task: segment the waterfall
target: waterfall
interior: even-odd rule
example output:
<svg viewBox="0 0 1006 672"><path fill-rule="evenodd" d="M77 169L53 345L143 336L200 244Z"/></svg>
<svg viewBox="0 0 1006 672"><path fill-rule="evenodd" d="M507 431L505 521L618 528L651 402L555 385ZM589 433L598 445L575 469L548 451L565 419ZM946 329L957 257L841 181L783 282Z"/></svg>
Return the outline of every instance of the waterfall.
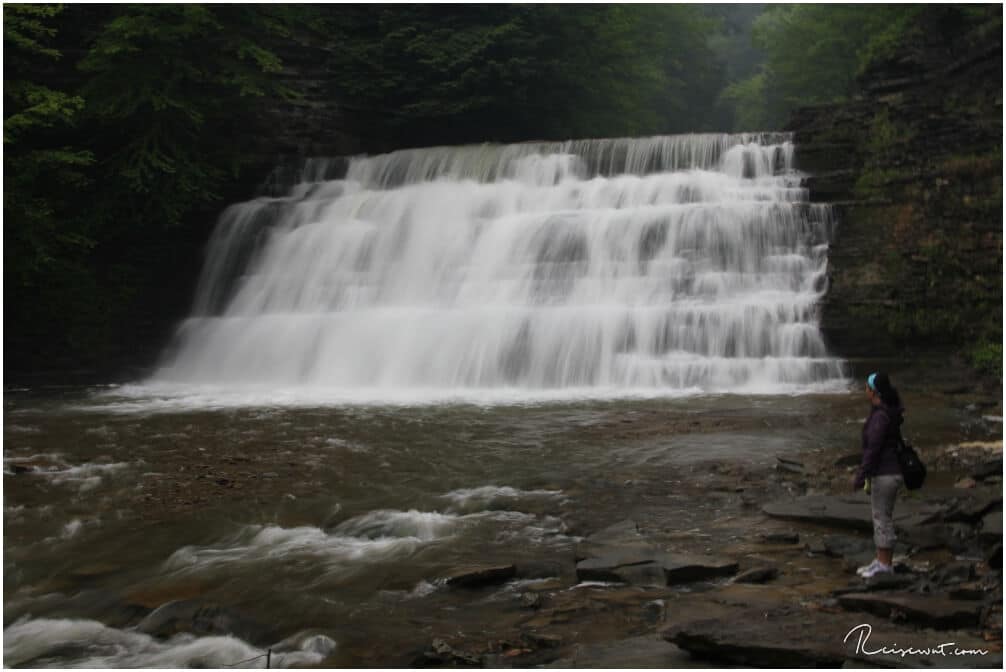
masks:
<svg viewBox="0 0 1006 672"><path fill-rule="evenodd" d="M172 354L154 377L157 382L385 390L583 389L612 391L775 392L843 381L842 361L829 356L818 327L818 304L825 291L830 215L828 206L808 203L787 134L703 135L415 149L342 161L337 180L324 160L308 162L298 183L280 197L262 197L227 208L211 238L192 316L181 325Z"/></svg>

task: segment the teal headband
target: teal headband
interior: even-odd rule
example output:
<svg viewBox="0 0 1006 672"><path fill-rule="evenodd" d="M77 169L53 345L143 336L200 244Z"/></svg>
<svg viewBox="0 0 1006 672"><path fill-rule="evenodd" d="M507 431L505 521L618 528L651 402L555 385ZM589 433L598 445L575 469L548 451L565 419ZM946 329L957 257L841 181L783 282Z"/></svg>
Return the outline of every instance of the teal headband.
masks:
<svg viewBox="0 0 1006 672"><path fill-rule="evenodd" d="M875 385L875 379L878 373L873 373L868 376L867 381L868 386L874 391L878 391Z"/></svg>

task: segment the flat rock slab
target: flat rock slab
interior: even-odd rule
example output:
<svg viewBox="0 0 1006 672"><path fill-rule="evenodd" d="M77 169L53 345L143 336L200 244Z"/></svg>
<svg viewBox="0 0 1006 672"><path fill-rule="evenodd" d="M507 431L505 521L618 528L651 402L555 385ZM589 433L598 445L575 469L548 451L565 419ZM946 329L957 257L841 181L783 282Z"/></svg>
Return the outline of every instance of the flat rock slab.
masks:
<svg viewBox="0 0 1006 672"><path fill-rule="evenodd" d="M857 537L836 534L827 536L822 539L826 554L833 557L857 557L865 553L873 553L874 549L874 545L872 539L865 537Z"/></svg>
<svg viewBox="0 0 1006 672"><path fill-rule="evenodd" d="M630 549L618 551L580 561L576 567L578 581L598 581L630 583L636 585L669 585L706 580L736 574L739 564L728 559L666 553L652 547L648 549Z"/></svg>
<svg viewBox="0 0 1006 672"><path fill-rule="evenodd" d="M663 567L668 585L698 581L735 575L740 565L735 561L729 559L697 556L682 556L668 555L663 562Z"/></svg>
<svg viewBox="0 0 1006 672"><path fill-rule="evenodd" d="M646 635L617 641L593 644L583 644L575 646L569 655L544 666L548 668L637 669L662 669L693 668L697 666L693 658L686 652L654 635Z"/></svg>
<svg viewBox="0 0 1006 672"><path fill-rule="evenodd" d="M985 515L982 519L980 537L985 542L1002 542L1003 522L1002 511L994 511Z"/></svg>
<svg viewBox="0 0 1006 672"><path fill-rule="evenodd" d="M473 588L504 583L516 576L516 566L512 565L484 566L475 566L456 569L446 578L447 585L454 587Z"/></svg>
<svg viewBox="0 0 1006 672"><path fill-rule="evenodd" d="M857 579L847 587L831 591L832 596L878 591L902 590L908 588L920 580L917 575L894 572L879 574L867 579Z"/></svg>
<svg viewBox="0 0 1006 672"><path fill-rule="evenodd" d="M950 629L962 627L977 627L980 623L980 618L984 603L979 601L950 599L947 595L923 594L905 592L872 592L844 594L838 597L839 605L846 609L869 612L886 618L894 614L900 614L909 622L925 627L944 629Z"/></svg>
<svg viewBox="0 0 1006 672"><path fill-rule="evenodd" d="M909 527L898 531L898 541L919 550L924 550L936 548L947 548L954 552L961 552L966 549L968 539L973 533L972 526L962 523L932 523L932 524Z"/></svg>
<svg viewBox="0 0 1006 672"><path fill-rule="evenodd" d="M757 567L746 571L733 578L733 583L764 583L772 580L778 577L779 571L777 567Z"/></svg>
<svg viewBox="0 0 1006 672"><path fill-rule="evenodd" d="M651 546L639 532L637 524L634 520L624 520L601 530L589 536L577 545L575 552L576 559L581 560L609 553L614 551L638 548L644 551L651 551Z"/></svg>
<svg viewBox="0 0 1006 672"><path fill-rule="evenodd" d="M753 667L840 667L845 663L905 667L1001 667L1001 652L991 651L989 643L969 633L923 630L895 625L864 613L834 614L794 607L787 607L768 611L757 609L738 610L725 617L701 619L673 626L661 633L665 639L701 659ZM985 655L965 653L955 655L955 651L986 651ZM953 643L938 650L939 644Z"/></svg>
<svg viewBox="0 0 1006 672"><path fill-rule="evenodd" d="M869 498L862 495L839 496L819 495L811 495L792 499L773 502L763 506L763 512L772 517L837 527L872 530L872 512ZM945 507L935 504L898 501L895 510L895 524L904 527L922 524L936 520L942 513Z"/></svg>

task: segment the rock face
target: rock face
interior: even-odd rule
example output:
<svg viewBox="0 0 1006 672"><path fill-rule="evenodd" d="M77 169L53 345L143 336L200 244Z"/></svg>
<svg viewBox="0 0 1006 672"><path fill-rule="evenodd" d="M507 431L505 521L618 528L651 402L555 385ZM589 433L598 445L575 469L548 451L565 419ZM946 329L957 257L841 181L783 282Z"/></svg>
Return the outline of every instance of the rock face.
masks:
<svg viewBox="0 0 1006 672"><path fill-rule="evenodd" d="M972 29L952 24L936 10L926 14L925 37L899 48L897 56L875 64L859 79L863 95L847 102L798 110L790 121L800 168L815 174L808 184L812 201L834 202L837 222L829 252L829 290L822 306L822 329L833 350L847 358L889 356L908 352L932 355L983 340L1001 342L1002 306L1002 22Z"/></svg>

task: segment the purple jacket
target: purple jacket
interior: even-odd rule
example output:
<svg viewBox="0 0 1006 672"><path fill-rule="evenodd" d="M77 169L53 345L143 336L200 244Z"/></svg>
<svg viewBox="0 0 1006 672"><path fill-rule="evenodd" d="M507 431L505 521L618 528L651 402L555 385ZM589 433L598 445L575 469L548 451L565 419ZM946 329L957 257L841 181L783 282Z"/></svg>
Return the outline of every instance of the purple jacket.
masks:
<svg viewBox="0 0 1006 672"><path fill-rule="evenodd" d="M901 471L896 452L897 439L903 419L904 408L880 405L873 407L863 426L862 435L863 458L857 473L854 487L858 489L862 488L866 479L881 475L900 475Z"/></svg>

